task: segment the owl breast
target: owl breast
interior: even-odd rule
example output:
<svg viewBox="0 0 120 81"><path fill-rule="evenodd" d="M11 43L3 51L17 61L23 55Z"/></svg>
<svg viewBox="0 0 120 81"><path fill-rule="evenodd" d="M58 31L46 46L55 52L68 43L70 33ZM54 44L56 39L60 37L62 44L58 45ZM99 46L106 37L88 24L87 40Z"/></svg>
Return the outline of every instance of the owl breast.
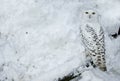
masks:
<svg viewBox="0 0 120 81"><path fill-rule="evenodd" d="M92 50L97 48L97 41L99 38L100 33L101 29L99 24L95 23L96 24L91 23L93 24L89 23L87 24L85 24L81 26L81 34L82 40L84 44L87 49L91 49Z"/></svg>
<svg viewBox="0 0 120 81"><path fill-rule="evenodd" d="M98 35L99 35L101 28L100 24L98 23L86 23L88 24L84 24L82 27L82 30L85 31L86 34L91 34L89 33L93 31L90 30L92 30Z"/></svg>

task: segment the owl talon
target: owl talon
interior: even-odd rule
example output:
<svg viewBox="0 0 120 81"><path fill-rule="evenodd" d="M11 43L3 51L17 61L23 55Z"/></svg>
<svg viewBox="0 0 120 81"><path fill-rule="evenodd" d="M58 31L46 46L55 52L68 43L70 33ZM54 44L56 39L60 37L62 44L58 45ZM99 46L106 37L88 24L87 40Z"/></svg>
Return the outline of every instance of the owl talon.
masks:
<svg viewBox="0 0 120 81"><path fill-rule="evenodd" d="M96 68L96 66L93 62L92 60L91 62L90 62L93 67Z"/></svg>
<svg viewBox="0 0 120 81"><path fill-rule="evenodd" d="M96 65L95 64L91 65L95 68L96 68Z"/></svg>

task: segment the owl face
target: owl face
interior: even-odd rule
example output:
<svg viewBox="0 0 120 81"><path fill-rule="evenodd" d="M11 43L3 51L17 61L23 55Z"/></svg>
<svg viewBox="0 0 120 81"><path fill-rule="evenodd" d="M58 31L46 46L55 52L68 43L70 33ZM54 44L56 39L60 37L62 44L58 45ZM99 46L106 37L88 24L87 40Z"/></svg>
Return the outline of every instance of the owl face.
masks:
<svg viewBox="0 0 120 81"><path fill-rule="evenodd" d="M96 20L98 16L97 12L96 12L92 10L87 10L83 12L83 15L82 15L85 20L90 20L88 21L92 20Z"/></svg>

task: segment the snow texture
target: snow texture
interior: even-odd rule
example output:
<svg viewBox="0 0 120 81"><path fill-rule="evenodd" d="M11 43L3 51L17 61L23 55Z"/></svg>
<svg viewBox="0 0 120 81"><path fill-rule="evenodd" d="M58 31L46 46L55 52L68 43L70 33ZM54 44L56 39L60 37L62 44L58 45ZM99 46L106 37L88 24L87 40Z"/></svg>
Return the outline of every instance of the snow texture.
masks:
<svg viewBox="0 0 120 81"><path fill-rule="evenodd" d="M93 9L97 10L100 14L101 17L100 22L105 32L106 55L107 67L108 71L106 72L101 72L101 71L97 69L93 69L85 71L81 74L82 78L76 81L119 81L120 79L120 39L119 35L116 39L111 38L110 35L115 33L118 31L120 24L120 1L118 0L0 0L0 81L57 81L57 79L63 77L68 74L76 68L85 64L85 56L83 52L84 51L84 47L82 46L80 41L81 41L79 33L80 20L79 13L84 9Z"/></svg>

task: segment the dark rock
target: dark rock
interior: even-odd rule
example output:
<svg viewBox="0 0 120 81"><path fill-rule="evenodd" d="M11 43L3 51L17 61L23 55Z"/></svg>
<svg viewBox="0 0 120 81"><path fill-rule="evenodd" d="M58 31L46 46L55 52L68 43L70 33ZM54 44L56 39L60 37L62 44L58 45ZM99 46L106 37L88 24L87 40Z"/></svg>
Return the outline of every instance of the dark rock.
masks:
<svg viewBox="0 0 120 81"><path fill-rule="evenodd" d="M59 78L58 81L70 81L78 77L80 77L81 73L79 73L79 74L75 76L74 73L70 73L72 74L69 74L63 77L64 78Z"/></svg>
<svg viewBox="0 0 120 81"><path fill-rule="evenodd" d="M118 36L116 32L115 34L110 35L114 38L118 38L116 37Z"/></svg>

